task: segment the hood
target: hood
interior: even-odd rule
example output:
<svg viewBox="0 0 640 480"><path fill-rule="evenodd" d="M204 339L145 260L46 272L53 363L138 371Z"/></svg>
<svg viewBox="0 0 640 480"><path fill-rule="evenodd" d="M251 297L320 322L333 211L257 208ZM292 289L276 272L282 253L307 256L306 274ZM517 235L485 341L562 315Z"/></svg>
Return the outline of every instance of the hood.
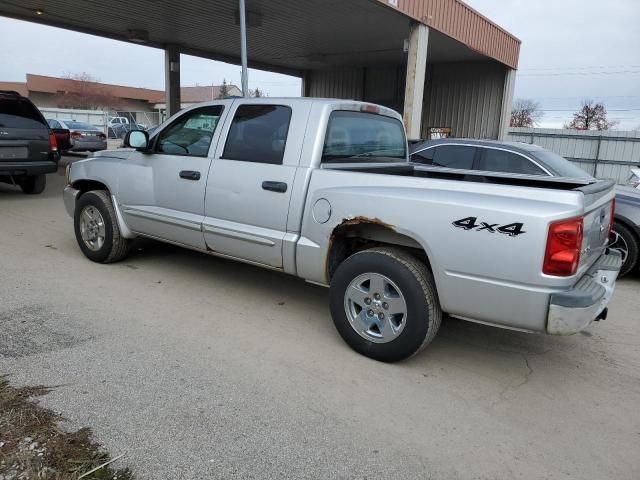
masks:
<svg viewBox="0 0 640 480"><path fill-rule="evenodd" d="M108 157L122 159L127 159L134 150L133 148L117 148L119 149L105 150L99 151L92 154L91 158Z"/></svg>

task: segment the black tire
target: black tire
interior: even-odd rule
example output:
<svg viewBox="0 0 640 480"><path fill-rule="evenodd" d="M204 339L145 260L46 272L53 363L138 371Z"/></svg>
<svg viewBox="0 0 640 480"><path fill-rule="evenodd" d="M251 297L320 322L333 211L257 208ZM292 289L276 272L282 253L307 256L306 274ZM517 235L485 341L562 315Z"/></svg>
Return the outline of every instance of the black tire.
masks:
<svg viewBox="0 0 640 480"><path fill-rule="evenodd" d="M619 277L621 277L629 273L637 268L640 249L638 239L634 233L627 227L619 222L615 222L612 231L613 236L615 239L615 234L619 235L626 245L627 252L627 256L620 270ZM620 245L619 241L616 245L612 245L613 248Z"/></svg>
<svg viewBox="0 0 640 480"><path fill-rule="evenodd" d="M330 309L335 326L342 337L354 350L368 357L385 362L395 362L411 357L420 351L433 340L441 324L442 314L432 274L424 263L402 249L390 247L378 247L356 253L345 260L337 269L332 279L330 289ZM367 273L374 273L384 275L399 287L406 302L406 314L404 328L396 338L386 343L376 343L361 336L351 325L345 306L345 294L351 282L359 276Z"/></svg>
<svg viewBox="0 0 640 480"><path fill-rule="evenodd" d="M22 190L26 194L41 194L45 190L46 184L46 175L42 174L40 175L30 176L24 177L22 181L19 184Z"/></svg>
<svg viewBox="0 0 640 480"><path fill-rule="evenodd" d="M79 198L76 204L74 215L74 228L77 241L80 248L86 257L95 262L102 263L111 263L119 261L126 257L130 250L131 241L122 237L117 222L117 218L108 192L101 190L95 190L82 194ZM104 222L105 230L105 235L104 242L99 250L93 250L88 247L82 238L80 228L80 217L87 206L91 206L98 210Z"/></svg>

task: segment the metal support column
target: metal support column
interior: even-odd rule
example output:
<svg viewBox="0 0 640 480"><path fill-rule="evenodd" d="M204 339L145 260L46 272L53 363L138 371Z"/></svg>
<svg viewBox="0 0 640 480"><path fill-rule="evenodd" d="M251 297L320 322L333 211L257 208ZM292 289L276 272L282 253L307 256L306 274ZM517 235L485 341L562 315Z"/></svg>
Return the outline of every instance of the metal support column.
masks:
<svg viewBox="0 0 640 480"><path fill-rule="evenodd" d="M241 76L242 92L244 97L249 97L248 84L247 57L247 46L246 21L245 0L239 0L239 16L241 40L241 55L242 71Z"/></svg>
<svg viewBox="0 0 640 480"><path fill-rule="evenodd" d="M180 53L177 47L173 46L167 46L165 49L165 100L167 117L173 115L181 109L180 88Z"/></svg>
<svg viewBox="0 0 640 480"><path fill-rule="evenodd" d="M408 51L406 83L403 118L409 139L417 139L421 138L421 127L426 70L429 29L426 25L415 22L411 27Z"/></svg>
<svg viewBox="0 0 640 480"><path fill-rule="evenodd" d="M499 140L504 140L507 135L510 122L515 84L516 70L508 67L505 73L503 91L498 137Z"/></svg>

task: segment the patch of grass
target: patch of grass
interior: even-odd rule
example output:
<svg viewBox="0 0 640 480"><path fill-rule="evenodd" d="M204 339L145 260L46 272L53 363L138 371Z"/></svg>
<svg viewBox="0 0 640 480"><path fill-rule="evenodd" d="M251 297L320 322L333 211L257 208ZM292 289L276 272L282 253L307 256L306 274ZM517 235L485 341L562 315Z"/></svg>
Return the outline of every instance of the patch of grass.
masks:
<svg viewBox="0 0 640 480"><path fill-rule="evenodd" d="M65 432L58 427L58 422L64 419L52 411L41 407L34 398L48 393L50 389L42 386L19 388L10 386L6 376L0 376L0 479L7 480L37 479L42 480L76 480L85 473L110 460L109 454L91 439L91 430L85 428L72 432ZM127 469L115 471L108 465L82 478L89 480L102 479L117 480L134 480L133 474Z"/></svg>

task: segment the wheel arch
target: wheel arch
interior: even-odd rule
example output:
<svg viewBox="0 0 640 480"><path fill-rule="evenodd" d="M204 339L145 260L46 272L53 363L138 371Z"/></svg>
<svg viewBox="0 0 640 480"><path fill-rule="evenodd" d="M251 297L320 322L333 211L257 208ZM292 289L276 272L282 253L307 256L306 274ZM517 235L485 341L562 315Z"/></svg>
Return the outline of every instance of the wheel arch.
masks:
<svg viewBox="0 0 640 480"><path fill-rule="evenodd" d="M340 264L351 255L359 251L379 246L394 246L406 250L424 262L429 270L433 271L432 263L428 253L424 246L410 234L398 231L395 227L376 218L354 217L343 221L334 227L329 238L325 264L325 274L328 284Z"/></svg>
<svg viewBox="0 0 640 480"><path fill-rule="evenodd" d="M79 179L72 182L71 185L74 188L80 191L78 197L89 191L96 190L103 190L107 191L111 196L112 194L110 188L104 183L100 181L92 179Z"/></svg>
<svg viewBox="0 0 640 480"><path fill-rule="evenodd" d="M130 239L136 238L138 236L130 230L125 221L124 217L113 192L107 184L98 180L86 178L82 178L71 182L71 186L80 192L76 198L76 203L81 196L90 191L99 190L105 190L111 199L114 208L119 229L123 238Z"/></svg>

